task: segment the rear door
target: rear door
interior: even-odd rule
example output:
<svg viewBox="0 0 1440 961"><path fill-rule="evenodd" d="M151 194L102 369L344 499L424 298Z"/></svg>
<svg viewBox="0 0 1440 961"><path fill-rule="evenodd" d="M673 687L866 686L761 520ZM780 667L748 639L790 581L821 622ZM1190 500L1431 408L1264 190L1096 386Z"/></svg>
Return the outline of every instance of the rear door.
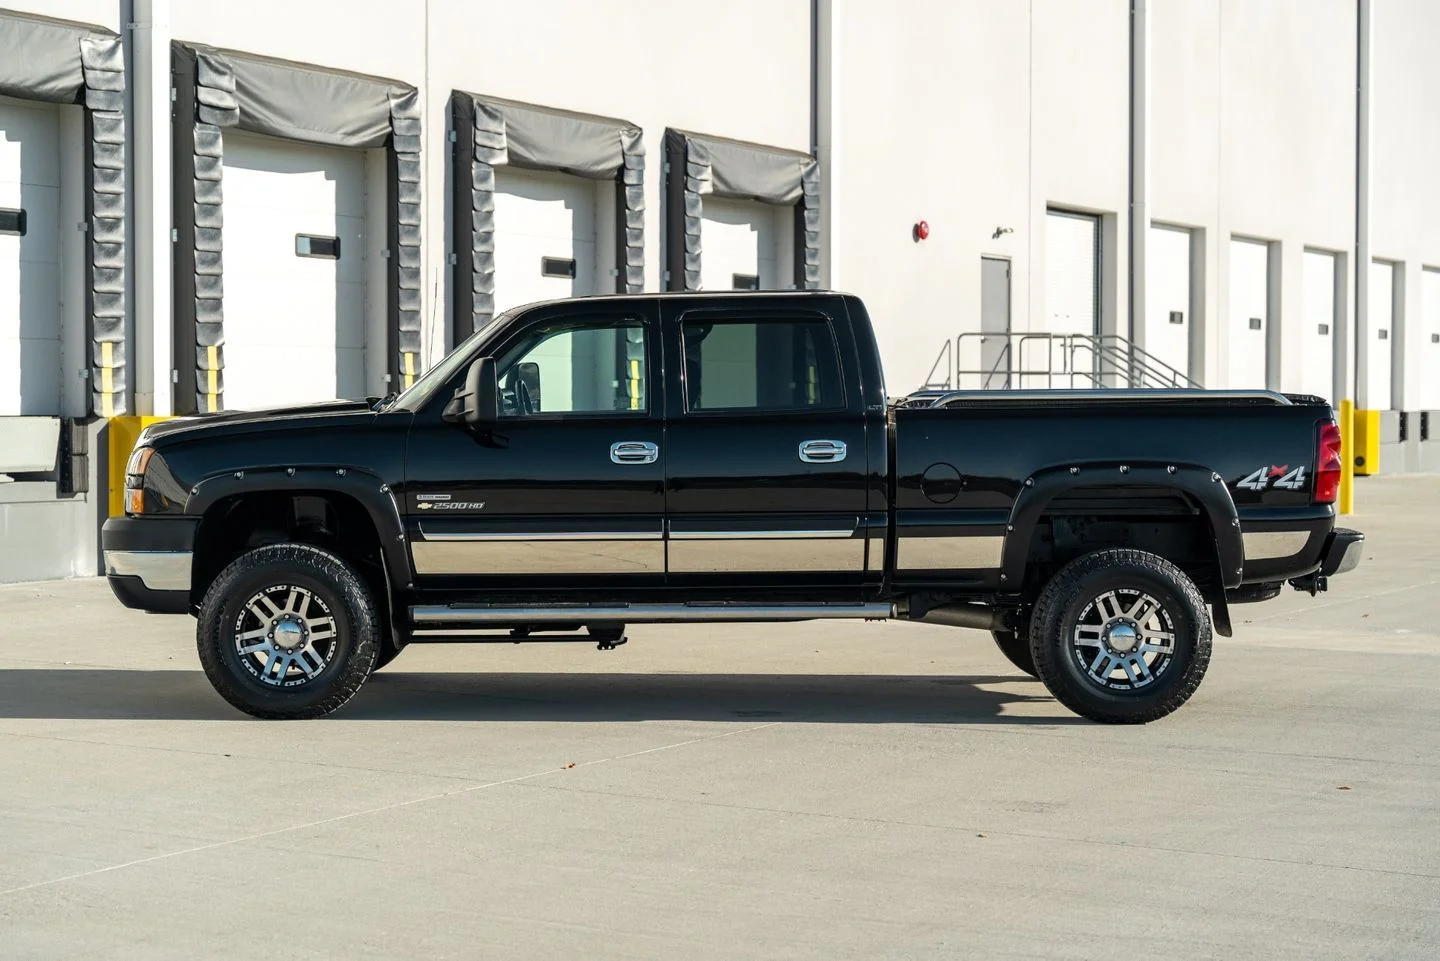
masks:
<svg viewBox="0 0 1440 961"><path fill-rule="evenodd" d="M865 528L867 456L864 408L859 378L844 374L857 369L855 346L845 319L794 298L747 299L745 309L685 308L684 303L662 305L667 365L666 495L669 584L677 586L751 587L793 585L859 587L866 568Z"/></svg>

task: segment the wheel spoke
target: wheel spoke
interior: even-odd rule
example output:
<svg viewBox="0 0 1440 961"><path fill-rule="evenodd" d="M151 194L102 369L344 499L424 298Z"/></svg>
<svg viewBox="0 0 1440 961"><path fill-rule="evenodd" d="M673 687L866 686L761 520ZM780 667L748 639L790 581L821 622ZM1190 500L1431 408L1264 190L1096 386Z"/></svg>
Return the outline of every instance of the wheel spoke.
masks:
<svg viewBox="0 0 1440 961"><path fill-rule="evenodd" d="M1125 616L1139 624L1145 624L1148 620L1159 608L1159 602L1147 595L1142 594Z"/></svg>
<svg viewBox="0 0 1440 961"><path fill-rule="evenodd" d="M1108 622L1123 616L1123 610L1116 592L1111 592L1098 598L1096 604L1104 621Z"/></svg>
<svg viewBox="0 0 1440 961"><path fill-rule="evenodd" d="M299 595L298 589L291 587L283 612L295 613Z"/></svg>
<svg viewBox="0 0 1440 961"><path fill-rule="evenodd" d="M310 607L312 596L308 592L302 595L299 608L296 612L302 620L308 620Z"/></svg>
<svg viewBox="0 0 1440 961"><path fill-rule="evenodd" d="M242 633L236 635L235 640L238 643L265 637L269 630L268 626L262 626L255 629Z"/></svg>
<svg viewBox="0 0 1440 961"><path fill-rule="evenodd" d="M336 633L334 617L325 617L309 622L309 643L331 639Z"/></svg>
<svg viewBox="0 0 1440 961"><path fill-rule="evenodd" d="M267 594L261 594L249 603L248 610L264 623L275 619L284 612Z"/></svg>
<svg viewBox="0 0 1440 961"><path fill-rule="evenodd" d="M1141 656L1133 656L1126 661L1127 672L1130 676L1132 684L1137 686L1153 680L1148 663Z"/></svg>
<svg viewBox="0 0 1440 961"><path fill-rule="evenodd" d="M1125 676L1130 678L1130 686L1135 686L1135 661L1126 656L1125 660L1120 661L1120 665L1125 671Z"/></svg>
<svg viewBox="0 0 1440 961"><path fill-rule="evenodd" d="M1140 652L1151 652L1167 654L1173 654L1175 649L1175 639L1173 633L1158 631L1145 631L1142 635L1142 643L1140 647Z"/></svg>
<svg viewBox="0 0 1440 961"><path fill-rule="evenodd" d="M270 640L263 638L263 631L261 639L245 644L238 646L238 652L242 655L247 655L270 649Z"/></svg>
<svg viewBox="0 0 1440 961"><path fill-rule="evenodd" d="M1075 632L1075 644L1082 646L1095 646L1101 644L1103 633L1103 627L1099 625L1082 625L1077 626Z"/></svg>
<svg viewBox="0 0 1440 961"><path fill-rule="evenodd" d="M297 666L309 676L316 674L326 665L322 656L312 648L308 647L297 652L294 656Z"/></svg>
<svg viewBox="0 0 1440 961"><path fill-rule="evenodd" d="M1113 668L1113 659L1109 652L1102 648L1090 665L1089 672L1097 677L1108 677ZM1108 662L1103 672L1100 671L1101 665Z"/></svg>
<svg viewBox="0 0 1440 961"><path fill-rule="evenodd" d="M293 655L287 652L276 652L267 664L265 670L265 677L278 681L284 680L293 661Z"/></svg>

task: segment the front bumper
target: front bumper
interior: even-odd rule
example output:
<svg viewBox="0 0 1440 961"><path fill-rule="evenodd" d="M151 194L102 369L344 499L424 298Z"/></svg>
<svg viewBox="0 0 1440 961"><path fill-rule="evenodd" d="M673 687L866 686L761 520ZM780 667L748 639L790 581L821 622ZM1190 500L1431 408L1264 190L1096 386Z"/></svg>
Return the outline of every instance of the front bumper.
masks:
<svg viewBox="0 0 1440 961"><path fill-rule="evenodd" d="M198 520L191 518L155 518L115 517L105 521L101 536L106 575L112 591L125 606L155 613L190 613L190 602L193 547Z"/></svg>

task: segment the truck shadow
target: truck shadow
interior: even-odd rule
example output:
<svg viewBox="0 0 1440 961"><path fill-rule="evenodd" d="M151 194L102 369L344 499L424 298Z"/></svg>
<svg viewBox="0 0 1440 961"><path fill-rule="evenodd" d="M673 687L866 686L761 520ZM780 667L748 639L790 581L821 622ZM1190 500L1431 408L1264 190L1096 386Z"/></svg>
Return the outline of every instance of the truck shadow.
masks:
<svg viewBox="0 0 1440 961"><path fill-rule="evenodd" d="M743 721L798 721L811 723L1036 724L1055 725L1085 723L1060 707L1038 682L1018 674L963 677L787 674L527 673L413 673L385 671L374 676L335 720L376 720L528 722L628 722L648 720ZM0 669L0 719L248 720L219 698L198 670Z"/></svg>

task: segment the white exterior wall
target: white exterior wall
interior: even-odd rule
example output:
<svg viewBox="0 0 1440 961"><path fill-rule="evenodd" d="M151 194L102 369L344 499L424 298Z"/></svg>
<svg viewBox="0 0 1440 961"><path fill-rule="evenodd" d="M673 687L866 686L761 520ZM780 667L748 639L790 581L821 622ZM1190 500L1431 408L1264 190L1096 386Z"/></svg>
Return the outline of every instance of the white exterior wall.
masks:
<svg viewBox="0 0 1440 961"><path fill-rule="evenodd" d="M1102 284L1102 315L1124 316L1125 295L1116 266L1125 263L1123 214L1127 204L1128 4L1121 0L1082 4L1045 0L1031 4L936 0L908 5L903 15L880 3L832 0L828 27L829 81L838 92L830 104L823 90L820 129L830 245L824 261L830 285L863 296L876 323L891 394L916 388L956 334L979 330L982 255L1000 256L1012 261L1011 314L1013 331L1045 330L1044 232L1046 204L1109 215L1107 267ZM928 240L914 241L911 227L922 219L931 227Z"/></svg>
<svg viewBox="0 0 1440 961"><path fill-rule="evenodd" d="M444 353L449 323L448 101L452 91L465 91L628 120L644 128L646 152L646 288L662 288L663 134L667 126L800 151L810 149L810 5L808 0L728 0L722 5L668 3L663 0L598 0L566 3L561 16L554 5L517 4L508 0L431 0L424 4L397 4L388 0L259 0L241 6L173 0L172 33L175 38L392 78L419 87L424 129L424 325L430 362ZM443 304L433 296L437 289L445 292Z"/></svg>
<svg viewBox="0 0 1440 961"><path fill-rule="evenodd" d="M1270 386L1293 391L1302 384L1302 301L1304 248L1350 251L1354 241L1356 17L1354 0L1152 0L1151 4L1150 216L1157 221L1204 228L1203 314L1204 346L1201 378L1206 387L1231 387L1227 363L1228 245L1233 235L1280 243L1271 350L1278 369Z"/></svg>
<svg viewBox="0 0 1440 961"><path fill-rule="evenodd" d="M1393 377L1397 389L1390 405L1375 401L1375 406L1412 410L1440 408L1440 388L1433 386L1440 371L1440 344L1431 343L1431 334L1440 332L1425 322L1440 317L1440 304L1426 304L1426 288L1432 302L1440 293L1433 279L1427 286L1422 268L1440 268L1440 127L1434 121L1436 92L1440 90L1440 64L1435 55L1435 39L1440 36L1440 6L1429 0L1381 0L1372 3L1371 210L1372 256L1405 265L1395 278L1403 284L1397 298L1403 309L1396 315L1390 341L1395 359Z"/></svg>

